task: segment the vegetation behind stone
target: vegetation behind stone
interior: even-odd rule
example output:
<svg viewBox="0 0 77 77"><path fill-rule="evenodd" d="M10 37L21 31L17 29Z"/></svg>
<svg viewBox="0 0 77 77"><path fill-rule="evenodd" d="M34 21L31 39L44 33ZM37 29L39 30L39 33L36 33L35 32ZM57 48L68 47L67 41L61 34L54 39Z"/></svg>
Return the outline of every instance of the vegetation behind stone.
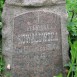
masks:
<svg viewBox="0 0 77 77"><path fill-rule="evenodd" d="M0 0L0 77L3 77L4 65L5 65L4 60L2 53L2 32L1 34L2 26L2 19L1 15L2 17L3 5L5 0Z"/></svg>

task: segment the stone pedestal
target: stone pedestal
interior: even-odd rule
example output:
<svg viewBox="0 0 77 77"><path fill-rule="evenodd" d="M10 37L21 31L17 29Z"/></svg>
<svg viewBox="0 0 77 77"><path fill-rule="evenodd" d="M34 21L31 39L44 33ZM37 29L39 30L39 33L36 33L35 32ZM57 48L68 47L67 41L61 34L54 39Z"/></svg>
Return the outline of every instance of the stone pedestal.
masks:
<svg viewBox="0 0 77 77"><path fill-rule="evenodd" d="M6 0L3 12L3 19L4 23L5 23L2 31L3 37L3 53L5 56L6 66L6 68L9 63L11 70L9 70L11 74L11 77L52 77L57 75L60 73L64 73L64 63L65 65L68 61L69 60L68 55L68 38L67 40L68 33L66 28L66 24L67 14L65 8L65 0L21 0ZM7 71L7 68L6 69Z"/></svg>

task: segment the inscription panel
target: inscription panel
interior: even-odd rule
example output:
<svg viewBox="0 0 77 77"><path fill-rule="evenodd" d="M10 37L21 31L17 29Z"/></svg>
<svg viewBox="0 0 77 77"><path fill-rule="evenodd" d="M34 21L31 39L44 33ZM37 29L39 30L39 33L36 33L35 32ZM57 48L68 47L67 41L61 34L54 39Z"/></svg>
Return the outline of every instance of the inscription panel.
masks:
<svg viewBox="0 0 77 77"><path fill-rule="evenodd" d="M53 77L53 76L58 74L58 73L62 72L62 67L63 69L62 62L62 56L61 39L61 21L60 17L55 14L52 13L52 14L48 12L39 11L37 12L32 12L26 13L22 15L15 17L14 22L13 40L14 46L13 44L14 49L12 57L13 67L13 77Z"/></svg>

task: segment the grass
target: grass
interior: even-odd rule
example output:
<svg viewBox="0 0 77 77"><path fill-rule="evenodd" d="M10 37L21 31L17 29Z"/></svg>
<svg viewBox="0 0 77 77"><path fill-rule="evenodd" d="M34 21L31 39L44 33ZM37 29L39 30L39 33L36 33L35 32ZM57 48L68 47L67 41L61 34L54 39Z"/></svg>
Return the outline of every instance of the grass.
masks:
<svg viewBox="0 0 77 77"><path fill-rule="evenodd" d="M71 55L70 61L68 67L69 67L69 71L67 77L77 77L77 0L66 0L66 6L68 14L68 21L67 26L69 33L68 40L70 48L70 57Z"/></svg>
<svg viewBox="0 0 77 77"><path fill-rule="evenodd" d="M3 75L4 67L5 63L4 62L4 58L2 52L2 32L1 34L2 28L2 17L1 17L3 9L4 0L0 0L0 77L4 76Z"/></svg>

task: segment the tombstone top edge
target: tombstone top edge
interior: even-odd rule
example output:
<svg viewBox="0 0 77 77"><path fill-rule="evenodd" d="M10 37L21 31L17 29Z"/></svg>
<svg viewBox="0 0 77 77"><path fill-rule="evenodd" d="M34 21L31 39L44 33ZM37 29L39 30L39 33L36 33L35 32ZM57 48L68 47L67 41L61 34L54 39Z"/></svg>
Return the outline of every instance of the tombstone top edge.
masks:
<svg viewBox="0 0 77 77"><path fill-rule="evenodd" d="M65 3L65 0L6 0L6 3L9 4L17 5L22 6L39 6L52 5Z"/></svg>

